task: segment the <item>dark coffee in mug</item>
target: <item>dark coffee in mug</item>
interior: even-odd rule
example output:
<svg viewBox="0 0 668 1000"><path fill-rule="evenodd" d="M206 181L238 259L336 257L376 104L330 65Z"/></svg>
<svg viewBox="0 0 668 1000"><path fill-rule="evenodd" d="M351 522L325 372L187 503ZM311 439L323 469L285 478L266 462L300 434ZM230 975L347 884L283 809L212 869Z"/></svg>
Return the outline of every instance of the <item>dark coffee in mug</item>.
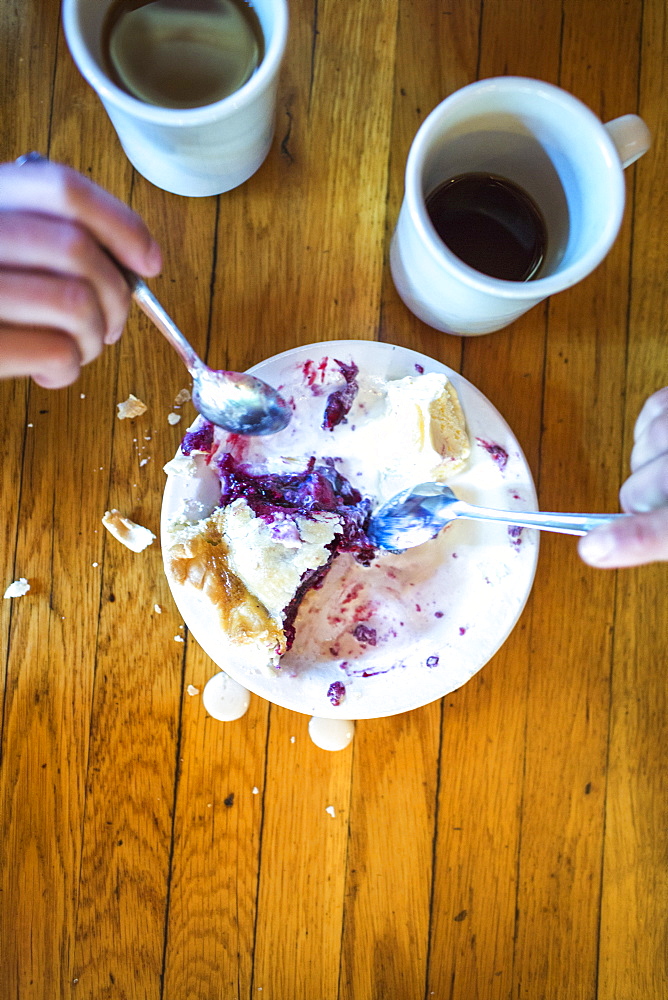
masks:
<svg viewBox="0 0 668 1000"><path fill-rule="evenodd" d="M438 236L454 254L471 267L487 275L509 281L523 282L538 276L547 248L547 232L543 216L532 198L516 184L502 177L484 173L470 173L457 176L442 183L426 198L426 209Z"/></svg>
<svg viewBox="0 0 668 1000"><path fill-rule="evenodd" d="M252 6L244 0L115 0L109 10L103 35L103 51L109 75L119 87L140 100L150 104L176 109L198 107L214 103L237 91L253 74L264 56L264 40L258 17Z"/></svg>

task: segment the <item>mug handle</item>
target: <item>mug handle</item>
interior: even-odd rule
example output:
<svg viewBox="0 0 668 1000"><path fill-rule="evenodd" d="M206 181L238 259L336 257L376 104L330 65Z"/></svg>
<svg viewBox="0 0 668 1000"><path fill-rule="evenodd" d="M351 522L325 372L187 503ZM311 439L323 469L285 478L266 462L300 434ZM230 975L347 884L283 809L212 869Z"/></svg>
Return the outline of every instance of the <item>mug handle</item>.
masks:
<svg viewBox="0 0 668 1000"><path fill-rule="evenodd" d="M627 114L607 122L604 126L611 137L624 169L641 157L649 148L651 144L651 137L649 129L643 119L634 114Z"/></svg>

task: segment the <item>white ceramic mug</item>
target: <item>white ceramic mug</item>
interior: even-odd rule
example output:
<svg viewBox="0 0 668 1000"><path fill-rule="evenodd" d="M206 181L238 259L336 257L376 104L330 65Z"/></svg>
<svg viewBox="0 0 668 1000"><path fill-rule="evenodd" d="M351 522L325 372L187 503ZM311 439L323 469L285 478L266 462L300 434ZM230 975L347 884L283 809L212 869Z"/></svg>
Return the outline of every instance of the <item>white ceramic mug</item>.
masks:
<svg viewBox="0 0 668 1000"><path fill-rule="evenodd" d="M112 0L63 0L63 27L72 56L81 73L99 96L113 124L126 155L137 170L152 183L167 191L186 196L210 196L230 190L245 182L260 166L268 154L273 138L278 75L287 39L288 15L287 0L252 0L264 37L264 57L255 72L241 88L218 102L201 107L172 109L145 103L119 88L107 74L101 48L103 27Z"/></svg>
<svg viewBox="0 0 668 1000"><path fill-rule="evenodd" d="M603 125L590 109L570 94L548 83L526 78L502 77L478 81L452 94L434 109L419 129L411 147L406 166L404 198L391 246L390 263L396 288L408 308L424 322L441 331L466 335L484 334L502 328L547 297L579 282L601 262L615 240L622 220L625 197L623 169L648 150L650 140L648 128L637 115L627 115ZM536 278L521 282L490 277L464 263L440 239L424 207L427 197L447 179L473 172L497 175L515 182L537 203L547 227L546 255Z"/></svg>

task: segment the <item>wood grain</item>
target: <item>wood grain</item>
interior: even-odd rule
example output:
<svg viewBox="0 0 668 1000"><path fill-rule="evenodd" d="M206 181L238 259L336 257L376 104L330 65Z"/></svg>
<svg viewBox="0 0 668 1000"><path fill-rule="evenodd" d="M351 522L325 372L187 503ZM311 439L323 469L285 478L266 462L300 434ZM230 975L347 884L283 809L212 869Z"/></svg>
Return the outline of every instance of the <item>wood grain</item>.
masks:
<svg viewBox="0 0 668 1000"><path fill-rule="evenodd" d="M555 539L546 537L533 600L542 604L541 643L559 669L533 669L530 676L518 904L519 914L515 969L526 997L540 992L548 969L557 994L587 998L596 990L600 878L604 833L605 772L607 751L612 629L615 577L583 569L572 547L554 545ZM614 509L622 437L621 408L629 285L629 215L614 249L599 269L567 296L557 296L549 303L548 348L543 405L540 476L542 505L548 510L556 499L569 510ZM636 108L637 49L628 42L637 36L641 5L625 4L616 17L601 24L598 4L564 4L559 83L580 97L605 119ZM623 43L629 48L623 65L612 66L609 52ZM536 787L550 768L549 793ZM608 443L608 448L591 448L591 440ZM551 932L553 921L561 928L557 938ZM586 607L586 625L576 625ZM616 107L610 95L614 76Z"/></svg>
<svg viewBox="0 0 668 1000"><path fill-rule="evenodd" d="M668 637L664 609L666 578L664 567L656 566L619 575L616 592L611 683L611 703L598 978L600 998L662 995L668 984L664 898L667 886L665 856L668 792L665 767L668 712L664 668L668 659ZM653 141L646 172L636 171L628 192L633 209L631 276L625 395L623 466L627 464L633 440L633 425L647 393L666 383L666 353L668 321L664 281L667 235L660 219L668 209L665 187L658 181L668 168L668 136L665 113L666 61L649 59L653 39L668 39L668 18L665 6L644 6L639 58L638 110L651 128Z"/></svg>
<svg viewBox="0 0 668 1000"><path fill-rule="evenodd" d="M180 361L135 308L121 342L88 367L75 387L53 394L22 381L0 383L3 422L1 588L25 575L31 592L0 607L0 1000L251 1000L662 1000L668 994L667 921L668 782L666 778L668 609L665 563L621 572L595 572L580 562L572 539L544 536L535 584L519 624L489 663L462 689L404 716L358 722L351 747L331 755L310 743L306 718L253 697L248 715L233 724L218 723L205 712L200 693L216 668L188 634L168 592L157 544L135 556L106 535L99 520L114 505L158 533L164 464L173 455L193 408L173 402L188 380ZM217 198L185 199L159 191L132 170L99 101L73 65L52 2L0 5L1 160L36 148L81 170L142 213L164 249L164 270L150 284L202 354L217 366L242 369L289 347L336 338L379 339L423 351L462 372L503 413L522 444L545 509L613 510L627 469L636 415L648 394L668 382L668 319L665 294L668 146L666 111L667 16L664 0L574 0L538 5L527 0L476 0L472 2L291 0L290 38L279 90L274 147L259 172L239 189ZM622 230L608 258L585 280L494 335L464 339L435 332L410 315L394 290L387 257L401 201L405 160L416 129L439 100L476 78L510 74L542 78L570 90L605 120L635 110L652 129L653 149L626 172L627 202ZM146 415L118 422L114 405L132 392L148 404Z"/></svg>

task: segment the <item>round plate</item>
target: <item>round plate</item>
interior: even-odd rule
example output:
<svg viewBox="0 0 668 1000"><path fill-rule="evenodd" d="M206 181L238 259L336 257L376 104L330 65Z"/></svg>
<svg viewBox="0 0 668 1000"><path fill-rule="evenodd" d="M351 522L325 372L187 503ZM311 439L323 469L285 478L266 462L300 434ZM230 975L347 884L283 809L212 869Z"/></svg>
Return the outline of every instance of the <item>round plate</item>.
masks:
<svg viewBox="0 0 668 1000"><path fill-rule="evenodd" d="M244 662L242 649L227 642L218 625L216 609L195 590L170 584L174 599L190 632L216 664L257 695L296 712L330 718L363 719L398 714L431 702L461 686L491 658L514 628L531 590L538 556L538 532L499 524L458 520L431 542L398 555L386 553L365 569L346 554L337 557L321 589L309 592L297 616L295 645L282 659L280 671L269 674L252 669ZM395 380L421 371L445 373L457 390L467 423L472 450L466 469L448 481L455 491L469 502L506 509L537 509L536 494L529 466L509 426L484 395L458 373L417 352L379 342L350 340L312 344L282 353L249 370L277 388L299 382L306 361L317 364L327 357L354 364L361 370ZM186 504L202 504L206 515L217 500L218 480L202 462L195 477L168 476L163 502L162 521L163 551L166 547L165 525ZM328 693L334 681L342 682L346 693L337 705Z"/></svg>

